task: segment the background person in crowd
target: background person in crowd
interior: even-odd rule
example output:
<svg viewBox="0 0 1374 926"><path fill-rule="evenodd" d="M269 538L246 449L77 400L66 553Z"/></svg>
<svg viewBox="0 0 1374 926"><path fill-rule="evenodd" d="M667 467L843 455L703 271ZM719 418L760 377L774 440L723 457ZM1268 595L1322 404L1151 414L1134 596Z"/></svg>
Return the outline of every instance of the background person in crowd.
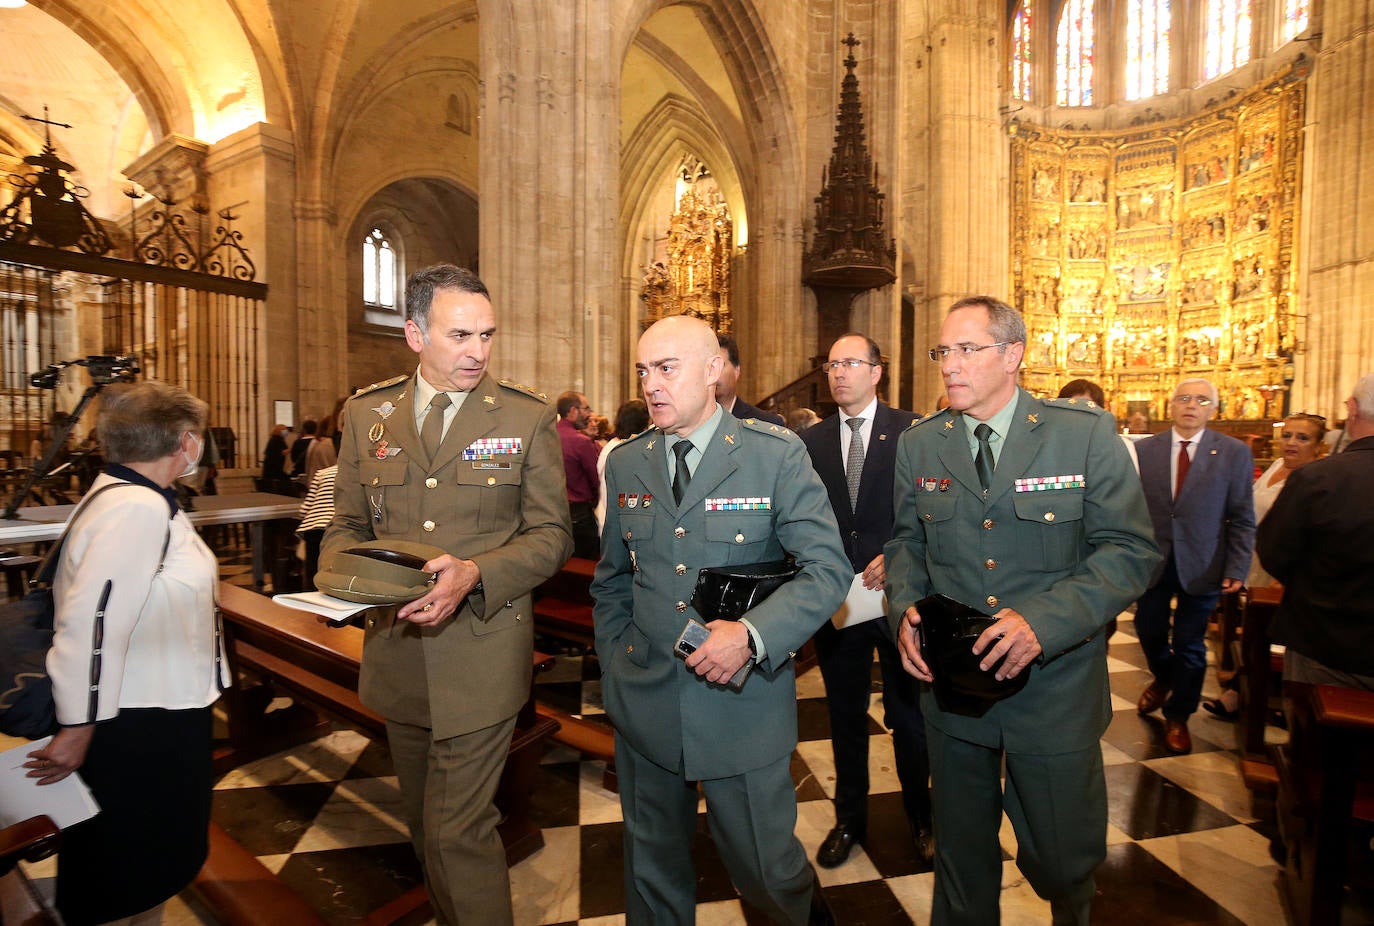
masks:
<svg viewBox="0 0 1374 926"><path fill-rule="evenodd" d="M1171 402L1174 427L1137 442L1140 474L1157 542L1165 559L1137 604L1135 629L1153 677L1138 700L1137 709L1143 716L1163 707L1166 748L1177 755L1192 750L1187 721L1198 708L1207 665L1206 634L1208 620L1221 594L1239 591L1251 565L1255 526L1253 500L1254 461L1247 444L1206 428L1218 405L1215 387L1205 379L1185 379L1176 386Z"/></svg>
<svg viewBox="0 0 1374 926"><path fill-rule="evenodd" d="M605 521L606 496L605 467L610 451L647 428L649 424L649 416L646 403L641 399L631 399L623 403L617 411L613 435L599 453L596 465L599 483L599 490L595 516L599 536Z"/></svg>
<svg viewBox="0 0 1374 926"><path fill-rule="evenodd" d="M800 435L805 430L819 423L821 419L814 410L804 407L792 410L787 417L787 425L789 429Z"/></svg>
<svg viewBox="0 0 1374 926"><path fill-rule="evenodd" d="M336 464L337 456L333 436L335 429L334 418L326 415L319 423L315 437L308 447L306 454L304 474L306 487L312 483L316 474L322 469Z"/></svg>
<svg viewBox="0 0 1374 926"><path fill-rule="evenodd" d="M741 371L740 357L738 344L732 335L719 334L717 340L722 361L721 373L715 388L716 399L732 416L742 420L752 418L781 426L786 424L781 416L758 408L739 398L736 392L736 387Z"/></svg>
<svg viewBox="0 0 1374 926"><path fill-rule="evenodd" d="M700 787L705 796L713 840L742 897L779 923L808 924L815 898L817 922L827 922L813 871L794 832L798 814L789 761L797 742L794 654L841 602L850 579L830 505L800 441L783 427L729 417L715 400L714 387L722 365L711 328L690 316L673 316L655 323L639 339L636 367L655 428L618 447L608 459L605 541L592 586L597 651L602 660L604 705L616 731L616 761L625 829L623 856L628 924L691 923L694 917L696 878L691 853ZM675 656L675 643L688 619L699 616L689 605L700 568L778 561L792 553L801 572L738 621L711 620L708 637L684 660ZM724 685L753 654L758 664L738 692Z"/></svg>
<svg viewBox="0 0 1374 926"><path fill-rule="evenodd" d="M291 474L297 476L304 474L306 466L306 457L318 431L318 422L313 419L307 419L302 422L299 435L291 445L289 457Z"/></svg>
<svg viewBox="0 0 1374 926"><path fill-rule="evenodd" d="M586 431L588 437L596 443L599 450L614 434L610 421L605 415L590 415Z"/></svg>
<svg viewBox="0 0 1374 926"><path fill-rule="evenodd" d="M1374 691L1374 600L1370 594L1370 577L1374 575L1374 372L1362 377L1345 403L1350 441L1344 452L1293 471L1258 530L1258 551L1262 566L1284 585L1284 594L1270 631L1273 641L1285 644L1284 679L1300 683L1335 685Z"/></svg>
<svg viewBox="0 0 1374 926"><path fill-rule="evenodd" d="M906 814L917 856L927 864L934 856L929 788L929 762L917 680L905 672L879 600L868 613L845 613L845 627L826 621L813 637L825 686L836 775L834 800L836 823L819 848L816 862L827 869L844 864L854 846L867 838L869 775L869 706L874 652L878 654L883 682L884 725L892 731L895 760ZM840 411L800 435L829 497L852 573L869 589L882 590L885 579L883 545L892 537L894 467L898 438L919 417L878 401L877 390L883 374L879 345L866 335L853 333L840 337L830 349L825 367L831 394Z"/></svg>
<svg viewBox="0 0 1374 926"><path fill-rule="evenodd" d="M1298 468L1316 460L1326 449L1324 441L1325 421L1323 417L1306 413L1295 413L1285 418L1280 436L1280 455L1256 481L1253 487L1253 504L1256 524L1261 522L1286 484L1288 476ZM1224 686L1219 698L1204 699L1201 703L1202 709L1224 720L1233 721L1239 718L1239 695L1236 678L1231 678ZM1274 584L1274 579L1263 569L1257 552L1252 557L1250 569L1245 581L1245 587L1252 589Z"/></svg>
<svg viewBox="0 0 1374 926"><path fill-rule="evenodd" d="M315 473L300 511L300 521L295 533L301 537L305 548L304 575L307 589L315 587L314 578L319 570L319 556L324 533L333 519L334 513L335 480L338 467L332 464Z"/></svg>
<svg viewBox="0 0 1374 926"><path fill-rule="evenodd" d="M597 469L599 449L593 440L585 433L591 417L592 409L583 394L570 391L560 395L555 402L558 415L557 430L561 445L566 482L567 502L570 512L575 556L594 559L599 556L599 533L595 513L600 491L600 481Z"/></svg>
<svg viewBox="0 0 1374 926"><path fill-rule="evenodd" d="M424 565L439 578L423 597L368 622L361 669L360 694L365 704L385 717L404 810L437 917L441 923L510 924L512 911L505 851L496 829L501 816L493 801L520 708L530 694L533 639L531 589L561 569L572 549L561 457L552 407L530 391L494 380L487 370L498 322L486 288L476 273L441 263L416 272L407 280L405 337L420 361L416 372L362 389L346 404L343 446L336 477L335 517L323 540L321 559L326 568L333 553L371 539L419 541L449 551Z"/></svg>
<svg viewBox="0 0 1374 926"><path fill-rule="evenodd" d="M113 385L104 392L97 426L107 463L92 489L126 482L89 500L63 546L54 585L55 635L47 663L61 728L48 746L29 754L27 776L49 785L79 770L101 809L95 817L65 830L58 865L55 902L67 925L84 926L142 914L156 922L157 908L191 882L207 857L212 784L210 707L230 680L216 625L217 561L178 506L173 481L197 467L208 410L204 402L175 386L150 381L128 386Z"/></svg>
<svg viewBox="0 0 1374 926"><path fill-rule="evenodd" d="M1158 559L1139 483L1108 414L1079 403L1038 400L1016 386L1027 334L1020 313L990 296L973 296L953 304L930 356L939 363L951 407L905 431L897 446L894 537L885 547L890 615L907 670L924 682L934 680L916 635L921 616L913 603L936 592L989 612L997 619L972 646L999 679L1031 672L1023 689L974 718L942 710L929 691L922 698L931 762L936 856L932 924L997 924L1003 869L998 833L1004 808L1017 835L1017 865L1038 895L1050 901L1055 924L1087 924L1094 890L1093 872L1106 855L1107 804L1100 738L1111 718L1104 626L1143 590ZM1024 493L1025 479L1050 480L1053 489Z"/></svg>
<svg viewBox="0 0 1374 926"><path fill-rule="evenodd" d="M261 480L264 491L281 493L286 490L287 477L286 472L286 461L289 450L284 436L288 429L287 425L278 423L273 429L263 450Z"/></svg>
<svg viewBox="0 0 1374 926"><path fill-rule="evenodd" d="M1059 398L1091 401L1097 406L1110 414L1106 401L1105 393L1099 384L1085 379L1076 379L1064 384L1058 394ZM1139 472L1139 463L1133 441L1128 437L1122 434L1122 439L1135 469Z"/></svg>

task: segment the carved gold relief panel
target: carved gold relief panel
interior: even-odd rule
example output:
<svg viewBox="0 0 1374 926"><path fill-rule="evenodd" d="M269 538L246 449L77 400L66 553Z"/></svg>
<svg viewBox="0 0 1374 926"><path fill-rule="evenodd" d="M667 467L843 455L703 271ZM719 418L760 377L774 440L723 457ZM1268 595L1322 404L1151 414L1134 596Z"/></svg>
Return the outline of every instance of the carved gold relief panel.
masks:
<svg viewBox="0 0 1374 926"><path fill-rule="evenodd" d="M1204 375L1214 380L1224 399L1219 414L1227 419L1280 416L1298 331L1292 288L1306 71L1297 65L1235 101L1190 119L1156 123L1111 133L1012 126L1013 295L1029 326L1024 385L1039 394L1054 394L1066 379L1082 376L1100 381L1117 416L1146 407L1154 418L1164 417L1173 384L1184 375Z"/></svg>

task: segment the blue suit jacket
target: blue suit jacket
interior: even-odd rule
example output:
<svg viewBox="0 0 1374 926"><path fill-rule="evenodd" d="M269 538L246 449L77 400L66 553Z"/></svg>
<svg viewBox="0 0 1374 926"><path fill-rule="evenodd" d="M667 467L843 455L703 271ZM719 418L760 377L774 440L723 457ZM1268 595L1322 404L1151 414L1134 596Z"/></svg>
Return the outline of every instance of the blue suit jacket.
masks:
<svg viewBox="0 0 1374 926"><path fill-rule="evenodd" d="M1171 485L1172 428L1141 440L1135 445L1140 466L1140 475L1158 546L1166 559L1173 554L1181 587L1190 594L1201 595L1217 592L1224 578L1244 580L1250 568L1255 532L1253 500L1254 462L1249 448L1243 442L1204 428L1180 496L1174 500ZM1158 582L1163 572L1163 564L1152 577L1152 585Z"/></svg>
<svg viewBox="0 0 1374 926"><path fill-rule="evenodd" d="M851 511L844 460L841 455L840 430L844 414L835 414L803 432L800 436L811 457L814 468L826 487L848 557L855 573L861 572L883 550L883 546L891 537L894 515L892 490L898 438L905 429L920 419L913 413L892 408L880 402L876 409L869 444L865 449L864 462L856 508Z"/></svg>

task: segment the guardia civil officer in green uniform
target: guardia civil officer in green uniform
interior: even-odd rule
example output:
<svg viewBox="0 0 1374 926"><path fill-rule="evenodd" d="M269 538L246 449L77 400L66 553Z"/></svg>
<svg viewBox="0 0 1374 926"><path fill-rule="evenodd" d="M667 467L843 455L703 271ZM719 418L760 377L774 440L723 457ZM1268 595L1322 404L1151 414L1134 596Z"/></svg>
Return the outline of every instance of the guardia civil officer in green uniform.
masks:
<svg viewBox="0 0 1374 926"><path fill-rule="evenodd" d="M1017 834L1018 866L1038 894L1052 903L1054 922L1088 924L1095 868L1105 858L1106 796L1099 740L1111 717L1104 626L1143 591L1159 559L1139 480L1108 414L1083 402L1036 399L1016 386L1027 333L1020 313L993 298L978 295L957 302L946 317L931 358L940 362L950 407L909 428L900 439L896 461L894 537L885 547L890 615L907 670L925 682L933 679L916 634L920 616L912 605L933 592L949 596L998 618L972 646L999 678L1030 673L1024 689L975 717L942 711L929 690L921 703L928 724L936 853L932 923L985 926L998 923L1002 862L997 831L1004 808ZM1005 759L1005 789L999 782Z"/></svg>
<svg viewBox="0 0 1374 926"><path fill-rule="evenodd" d="M789 767L797 736L794 654L842 602L852 576L828 497L799 438L781 426L731 417L714 399L714 386L722 364L714 333L703 321L676 315L652 325L639 340L636 366L654 427L616 448L606 460L607 506L601 554L592 587L597 651L601 661L604 706L616 729L616 757L623 817L627 923L657 925L694 923L696 879L690 852L696 822L698 781L705 795L714 842L742 896L781 924L806 924L811 914L814 876L794 831L798 813ZM792 553L801 572L736 621L711 620L709 638L684 661L673 646L689 617L700 617L690 603L700 568L779 561ZM722 684L746 663L753 651L759 663L738 692Z"/></svg>
<svg viewBox="0 0 1374 926"><path fill-rule="evenodd" d="M506 855L496 828L500 816L493 802L519 709L529 695L533 638L530 590L560 569L572 550L561 450L552 406L523 388L493 380L487 371L497 320L486 289L475 273L443 263L412 274L406 288L406 342L420 357L416 373L361 390L346 404L335 494L336 514L322 542L321 567L328 570L334 553L373 538L424 542L447 552L424 565L439 576L431 591L397 610L369 611L360 681L361 700L385 719L407 819L439 922L488 925L512 922Z"/></svg>

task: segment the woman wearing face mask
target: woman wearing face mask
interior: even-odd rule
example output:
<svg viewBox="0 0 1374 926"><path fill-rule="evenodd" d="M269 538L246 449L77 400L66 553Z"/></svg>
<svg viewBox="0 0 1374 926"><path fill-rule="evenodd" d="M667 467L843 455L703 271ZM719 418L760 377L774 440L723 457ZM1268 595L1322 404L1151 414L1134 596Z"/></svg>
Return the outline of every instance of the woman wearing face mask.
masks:
<svg viewBox="0 0 1374 926"><path fill-rule="evenodd" d="M1263 520L1284 486L1289 475L1298 468L1319 458L1325 451L1324 437L1326 429L1325 418L1304 412L1290 415L1284 420L1279 440L1279 456L1256 481L1253 488L1253 502L1256 524ZM1239 715L1239 695L1233 680L1218 698L1205 699L1201 705L1204 710L1224 720L1236 720ZM1262 567L1257 555L1252 558L1252 564L1244 586L1250 589L1274 584L1274 580Z"/></svg>
<svg viewBox="0 0 1374 926"><path fill-rule="evenodd" d="M65 830L58 863L56 904L68 926L103 923L131 916L134 923L157 923L163 903L190 883L205 860L211 796L211 705L230 680L215 612L218 563L178 506L174 480L194 471L201 456L206 404L183 390L158 382L108 388L96 426L107 464L91 489L125 482L90 499L63 545L54 584L55 636L47 661L61 728L49 745L29 754L28 776L49 785L79 770L102 810L92 819Z"/></svg>

